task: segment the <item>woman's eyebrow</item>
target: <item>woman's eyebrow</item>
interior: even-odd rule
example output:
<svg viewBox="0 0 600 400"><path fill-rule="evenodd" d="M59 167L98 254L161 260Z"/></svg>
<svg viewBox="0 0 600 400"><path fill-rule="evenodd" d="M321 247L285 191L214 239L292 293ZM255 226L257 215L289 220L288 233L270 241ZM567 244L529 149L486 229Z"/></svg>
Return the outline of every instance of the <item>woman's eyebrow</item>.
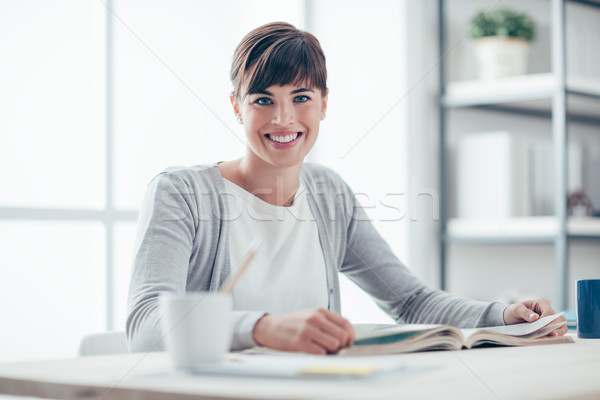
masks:
<svg viewBox="0 0 600 400"><path fill-rule="evenodd" d="M261 94L271 96L273 96L274 95L270 92L266 90L257 90L257 91L249 93L250 94Z"/></svg>
<svg viewBox="0 0 600 400"><path fill-rule="evenodd" d="M290 92L290 94L294 94L302 92L314 92L314 90L305 88L299 88L301 89L297 89Z"/></svg>
<svg viewBox="0 0 600 400"><path fill-rule="evenodd" d="M302 92L313 92L314 94L314 90L306 88L298 88L300 89L296 89L290 92L290 94L294 94ZM250 94L261 94L270 96L274 96L273 93L270 92L266 90L259 90Z"/></svg>

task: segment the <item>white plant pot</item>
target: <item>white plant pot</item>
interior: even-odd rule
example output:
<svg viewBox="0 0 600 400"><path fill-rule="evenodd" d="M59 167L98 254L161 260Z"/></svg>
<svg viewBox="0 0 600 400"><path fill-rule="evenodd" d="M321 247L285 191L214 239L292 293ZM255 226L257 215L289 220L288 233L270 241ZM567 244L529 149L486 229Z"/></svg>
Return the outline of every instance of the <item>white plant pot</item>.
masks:
<svg viewBox="0 0 600 400"><path fill-rule="evenodd" d="M480 79L497 79L512 76L525 74L527 70L527 66L529 49L529 43L526 39L499 37L485 37L475 40L475 47L479 75Z"/></svg>

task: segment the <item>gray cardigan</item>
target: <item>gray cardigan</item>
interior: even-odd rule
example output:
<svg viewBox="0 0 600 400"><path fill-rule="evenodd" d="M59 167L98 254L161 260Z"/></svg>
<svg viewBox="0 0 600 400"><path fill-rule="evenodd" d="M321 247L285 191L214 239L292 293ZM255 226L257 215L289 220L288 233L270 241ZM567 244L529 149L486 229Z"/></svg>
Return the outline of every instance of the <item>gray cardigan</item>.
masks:
<svg viewBox="0 0 600 400"><path fill-rule="evenodd" d="M156 176L149 185L139 217L133 272L130 286L126 327L130 350L134 352L164 350L158 306L158 295L165 292L183 293L189 291L217 291L230 274L228 209L223 178L216 164L185 168L171 168ZM444 292L426 287L405 267L378 233L346 183L333 171L317 164L304 163L300 178L306 189L309 205L315 217L325 261L330 310L341 313L338 272L342 272L370 295L383 310L399 323L445 323L463 327L478 327L504 324L502 316L505 305L498 303L485 303L456 297ZM264 312L236 310L234 314L232 350L238 350L256 345L252 337L253 326Z"/></svg>

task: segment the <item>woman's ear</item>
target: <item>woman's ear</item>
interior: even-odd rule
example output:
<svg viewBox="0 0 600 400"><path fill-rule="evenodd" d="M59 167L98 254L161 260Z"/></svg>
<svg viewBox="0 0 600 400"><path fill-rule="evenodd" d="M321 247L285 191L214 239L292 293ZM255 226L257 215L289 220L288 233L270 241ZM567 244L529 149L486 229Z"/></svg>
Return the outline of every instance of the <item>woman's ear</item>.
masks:
<svg viewBox="0 0 600 400"><path fill-rule="evenodd" d="M238 116L239 114L239 110L240 106L235 95L231 94L230 97L230 101L233 107L235 115Z"/></svg>
<svg viewBox="0 0 600 400"><path fill-rule="evenodd" d="M326 113L327 108L328 94L329 90L327 88L325 92L322 96L321 105L321 120L324 120Z"/></svg>
<svg viewBox="0 0 600 400"><path fill-rule="evenodd" d="M240 110L240 105L238 101L236 96L232 94L231 96L230 94L230 100L232 104L234 112L234 114L239 124L243 124L243 119Z"/></svg>
<svg viewBox="0 0 600 400"><path fill-rule="evenodd" d="M326 89L326 90L322 97L321 110L322 114L326 113L327 106L328 96L329 89Z"/></svg>
<svg viewBox="0 0 600 400"><path fill-rule="evenodd" d="M230 94L230 100L232 104L234 112L234 114L238 122L238 123L243 124L243 120L240 111L240 105L238 101L236 96L232 94L231 96Z"/></svg>

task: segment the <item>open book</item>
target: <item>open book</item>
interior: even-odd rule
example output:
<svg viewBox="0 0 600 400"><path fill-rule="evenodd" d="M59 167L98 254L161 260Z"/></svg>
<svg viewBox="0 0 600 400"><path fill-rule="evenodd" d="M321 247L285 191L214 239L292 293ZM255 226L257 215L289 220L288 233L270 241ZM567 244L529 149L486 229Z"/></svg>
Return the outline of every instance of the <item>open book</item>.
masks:
<svg viewBox="0 0 600 400"><path fill-rule="evenodd" d="M340 350L339 355L370 355L403 353L427 350L457 350L489 345L520 346L545 344L572 343L574 338L567 336L548 336L549 333L564 325L566 321L554 322L562 314L557 314L538 319L532 323L527 323L503 326L474 329L461 329L448 325L355 325L356 337L353 346Z"/></svg>

